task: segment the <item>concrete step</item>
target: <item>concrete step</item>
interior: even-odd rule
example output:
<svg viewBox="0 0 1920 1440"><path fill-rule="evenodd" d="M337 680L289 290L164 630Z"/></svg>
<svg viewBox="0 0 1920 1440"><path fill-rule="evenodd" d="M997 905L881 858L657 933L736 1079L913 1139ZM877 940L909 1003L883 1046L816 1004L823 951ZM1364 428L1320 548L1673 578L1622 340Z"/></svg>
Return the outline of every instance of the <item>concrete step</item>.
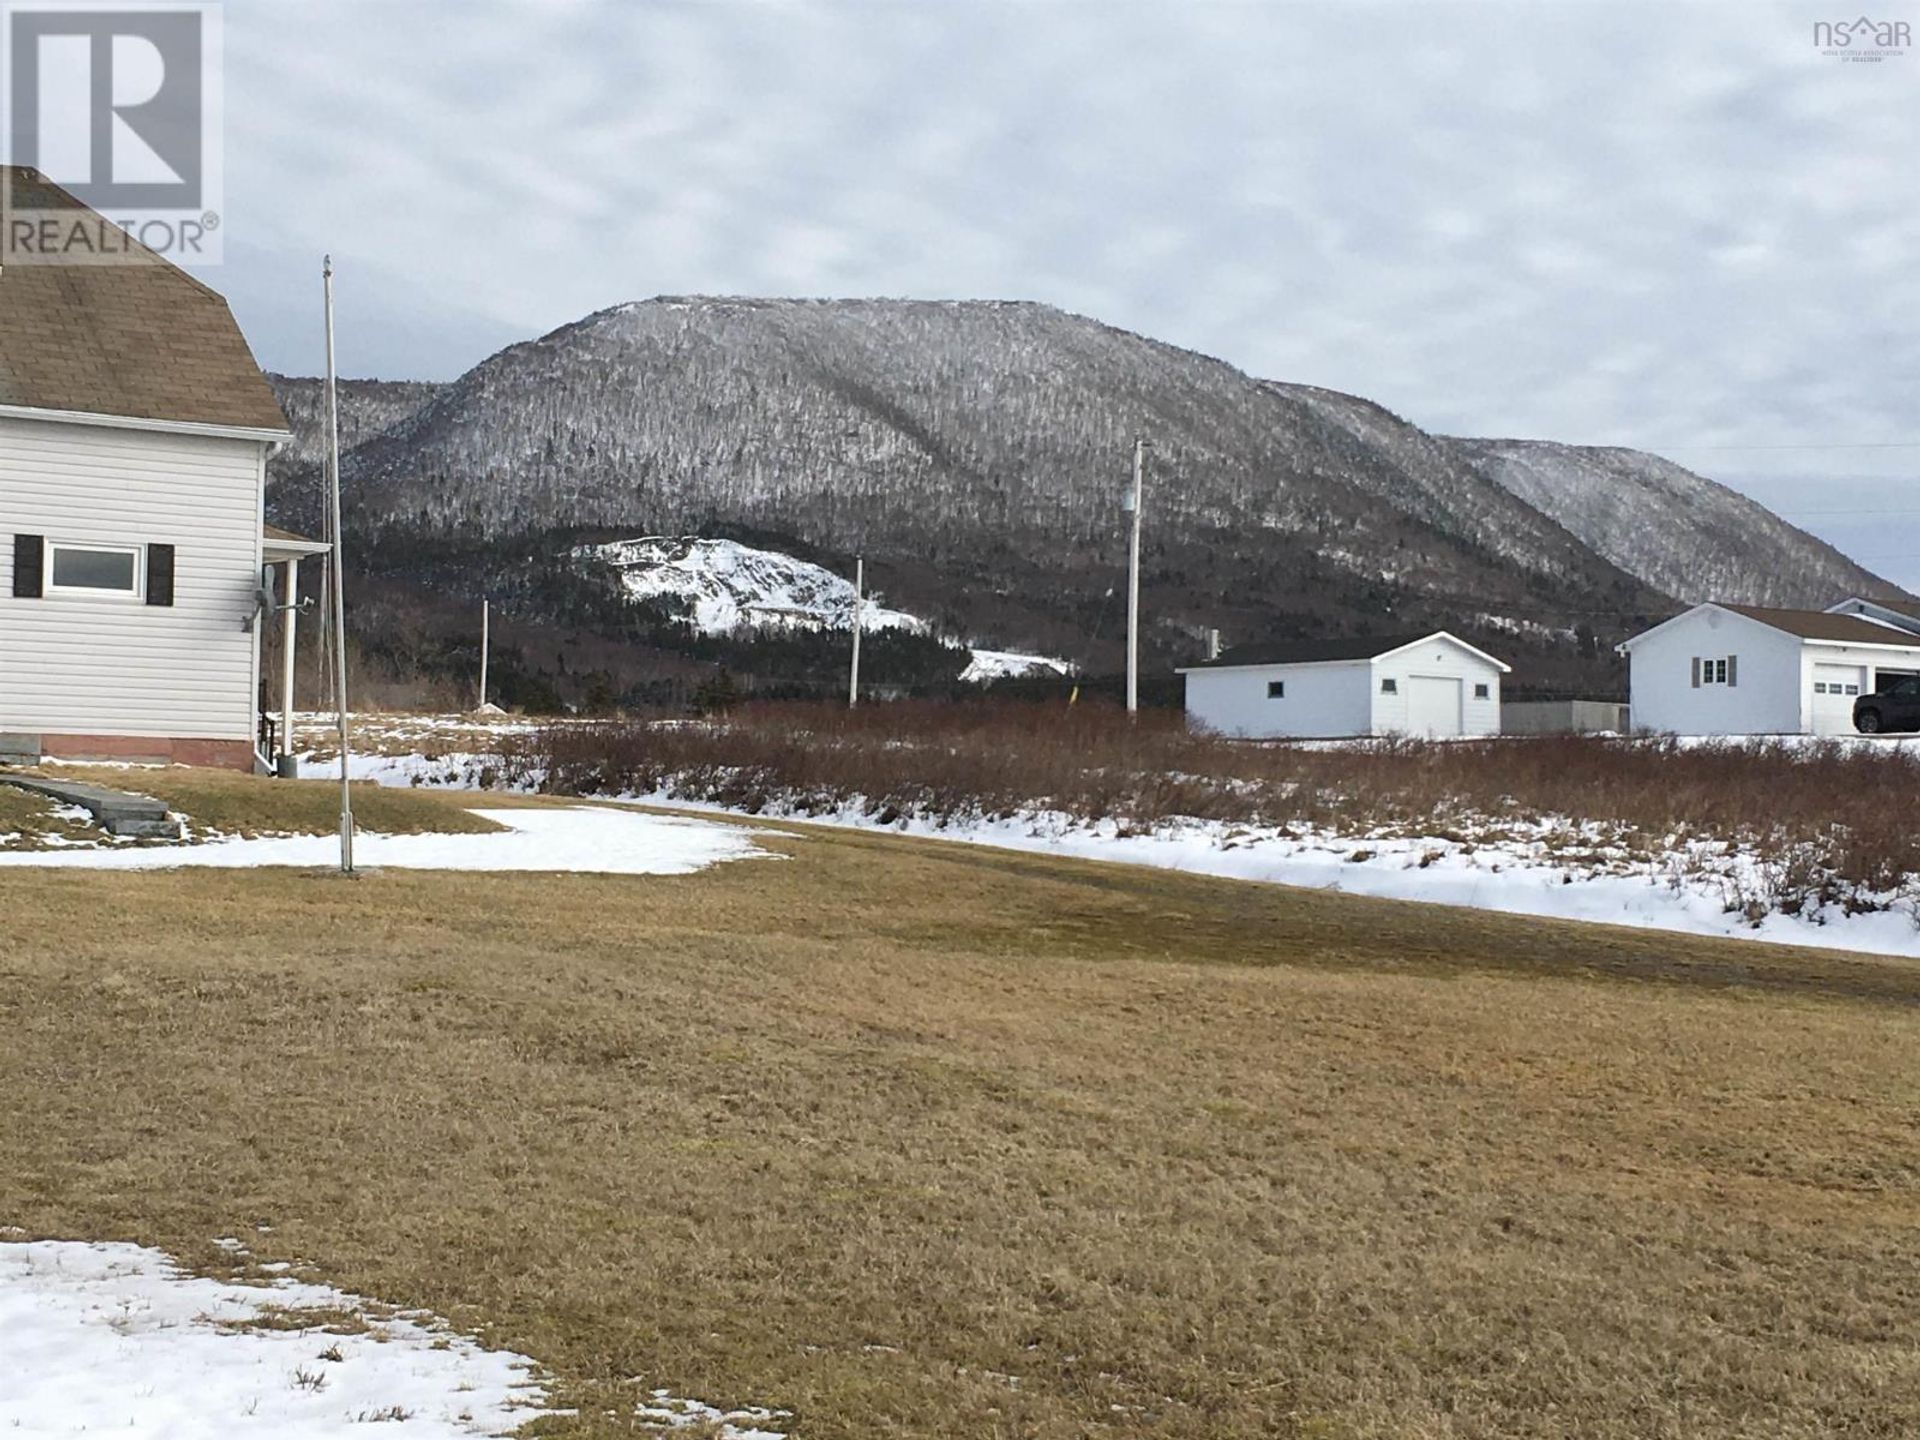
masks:
<svg viewBox="0 0 1920 1440"><path fill-rule="evenodd" d="M170 818L167 806L159 800L87 783L0 771L0 783L86 809L97 824L111 835L132 838L180 838L180 823Z"/></svg>

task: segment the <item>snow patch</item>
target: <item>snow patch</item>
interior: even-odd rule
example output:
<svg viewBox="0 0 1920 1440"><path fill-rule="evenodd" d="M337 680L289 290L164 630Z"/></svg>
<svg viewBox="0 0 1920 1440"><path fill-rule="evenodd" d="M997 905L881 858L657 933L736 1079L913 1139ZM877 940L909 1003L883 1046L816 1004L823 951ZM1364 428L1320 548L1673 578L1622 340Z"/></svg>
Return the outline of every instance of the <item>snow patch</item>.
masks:
<svg viewBox="0 0 1920 1440"><path fill-rule="evenodd" d="M625 596L634 601L669 600L686 605L694 629L713 636L754 629L852 630L858 600L853 582L818 564L726 539L653 536L575 548L575 559L615 570ZM970 649L970 661L960 677L970 683L1017 676L1072 673L1071 663L1056 658L968 647L948 640L953 649ZM864 602L863 625L866 632L898 630L914 634L930 634L930 623L907 612L886 607L869 595Z"/></svg>
<svg viewBox="0 0 1920 1440"><path fill-rule="evenodd" d="M1920 958L1920 899L1896 892L1880 897L1888 908L1849 914L1839 905L1794 915L1775 912L1750 921L1740 898L1765 891L1766 862L1711 841L1687 841L1653 858L1636 857L1611 844L1599 826L1559 818L1469 838L1348 833L1306 827L1280 828L1201 820L1168 820L1146 829L1120 821L1087 822L1057 812L1033 811L1003 819L906 817L884 826L857 803L830 815L789 816L810 823L870 829L1019 851L1133 864L1226 878L1571 921ZM656 794L631 797L637 803L711 814L717 807Z"/></svg>
<svg viewBox="0 0 1920 1440"><path fill-rule="evenodd" d="M959 678L965 683L984 683L999 679L1041 676L1064 676L1073 673L1073 667L1067 662L1055 658L1013 652L973 649L969 663Z"/></svg>
<svg viewBox="0 0 1920 1440"><path fill-rule="evenodd" d="M32 1437L110 1434L130 1440L164 1440L187 1435L250 1436L303 1440L366 1436L370 1424L404 1422L407 1440L496 1435L521 1425L546 1398L531 1359L511 1352L486 1350L430 1315L371 1312L367 1300L326 1286L278 1279L264 1285L241 1285L187 1276L162 1252L129 1244L42 1241L0 1243L0 1356L4 1356L5 1383L0 1385L0 1435ZM289 1311L349 1312L366 1320L365 1333L336 1334L318 1328L282 1329Z"/></svg>
<svg viewBox="0 0 1920 1440"><path fill-rule="evenodd" d="M624 593L632 600L671 599L688 603L694 627L703 634L721 634L752 627L852 630L856 599L854 583L817 564L725 539L655 536L576 548L574 556L606 565L617 571ZM867 631L897 629L924 634L927 623L903 611L889 609L868 598L864 620Z"/></svg>
<svg viewBox="0 0 1920 1440"><path fill-rule="evenodd" d="M355 863L368 868L509 872L551 872L638 875L687 875L721 862L751 858L779 858L755 845L752 832L742 827L591 806L481 810L473 812L508 828L501 832L476 834L360 835L355 838ZM310 835L211 841L197 845L6 852L0 855L0 866L157 870L192 867L237 868L267 867L332 868L338 864L338 838ZM382 757L366 757L370 766Z"/></svg>
<svg viewBox="0 0 1920 1440"><path fill-rule="evenodd" d="M654 1389L647 1400L636 1408L636 1419L642 1427L669 1432L699 1425L701 1435L717 1440L786 1440L785 1432L768 1428L772 1423L788 1421L788 1414L755 1407L727 1412L706 1403L675 1397L665 1389Z"/></svg>
<svg viewBox="0 0 1920 1440"><path fill-rule="evenodd" d="M0 1434L35 1438L109 1434L129 1440L173 1440L185 1436L258 1436L281 1440L360 1440L372 1425L405 1425L405 1440L445 1440L506 1434L553 1410L535 1360L511 1351L485 1349L429 1313L402 1312L330 1286L286 1279L287 1261L254 1267L276 1278L245 1285L191 1276L163 1252L131 1244L66 1241L0 1242ZM639 1428L656 1434L696 1427L715 1440L783 1440L787 1413L752 1406L729 1410L654 1388L634 1410ZM213 1242L239 1265L247 1262L247 1245L235 1237Z"/></svg>

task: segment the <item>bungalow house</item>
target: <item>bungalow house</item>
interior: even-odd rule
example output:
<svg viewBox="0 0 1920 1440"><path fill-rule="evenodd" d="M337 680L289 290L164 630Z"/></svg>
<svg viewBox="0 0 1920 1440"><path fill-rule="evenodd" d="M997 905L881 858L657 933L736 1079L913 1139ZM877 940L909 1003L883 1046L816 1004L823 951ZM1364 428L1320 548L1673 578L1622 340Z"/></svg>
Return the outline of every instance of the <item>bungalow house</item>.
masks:
<svg viewBox="0 0 1920 1440"><path fill-rule="evenodd" d="M1702 603L1627 641L1618 648L1629 658L1632 720L1637 729L1689 734L1852 734L1854 700L1906 675L1920 674L1920 606L1911 611L1899 603L1849 599L1823 610L1797 610L1714 603Z"/></svg>
<svg viewBox="0 0 1920 1440"><path fill-rule="evenodd" d="M131 758L253 769L270 762L259 716L261 635L277 607L263 585L277 578L281 600L293 600L297 561L326 547L263 526L266 457L291 436L277 403L221 296L155 254L134 248L113 262L0 264L0 757ZM0 175L22 206L84 209L77 200L27 169ZM286 671L291 679L291 612L284 612Z"/></svg>
<svg viewBox="0 0 1920 1440"><path fill-rule="evenodd" d="M1224 735L1249 738L1371 736L1395 734L1436 737L1500 734L1500 686L1510 666L1441 630L1426 634L1253 645L1232 648L1212 660L1179 671L1186 679L1186 710L1190 723Z"/></svg>

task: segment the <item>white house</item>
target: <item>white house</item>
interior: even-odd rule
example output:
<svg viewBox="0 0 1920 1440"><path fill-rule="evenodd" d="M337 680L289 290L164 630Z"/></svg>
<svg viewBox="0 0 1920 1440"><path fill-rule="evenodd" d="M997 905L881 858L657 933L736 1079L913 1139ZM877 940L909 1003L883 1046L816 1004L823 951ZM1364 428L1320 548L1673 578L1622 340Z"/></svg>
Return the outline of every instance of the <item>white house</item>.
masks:
<svg viewBox="0 0 1920 1440"><path fill-rule="evenodd" d="M266 566L279 565L281 594L291 597L298 558L326 547L263 527L264 466L272 448L291 438L277 403L222 298L185 272L136 247L113 262L0 264L0 756L151 759L251 768L270 759L260 749L261 632L276 619L260 602ZM16 208L82 208L76 200L27 169L0 167ZM291 614L282 623L291 677Z"/></svg>
<svg viewBox="0 0 1920 1440"><path fill-rule="evenodd" d="M1237 647L1208 662L1178 671L1186 677L1186 709L1190 724L1230 736L1252 738L1365 736L1399 734L1422 736L1498 735L1500 728L1500 686L1510 666L1441 630L1423 635L1294 642Z"/></svg>
<svg viewBox="0 0 1920 1440"><path fill-rule="evenodd" d="M1851 734L1853 702L1897 677L1920 673L1920 616L1888 603L1850 599L1824 611L1703 603L1621 644L1620 650L1629 657L1632 719L1636 729L1689 734Z"/></svg>

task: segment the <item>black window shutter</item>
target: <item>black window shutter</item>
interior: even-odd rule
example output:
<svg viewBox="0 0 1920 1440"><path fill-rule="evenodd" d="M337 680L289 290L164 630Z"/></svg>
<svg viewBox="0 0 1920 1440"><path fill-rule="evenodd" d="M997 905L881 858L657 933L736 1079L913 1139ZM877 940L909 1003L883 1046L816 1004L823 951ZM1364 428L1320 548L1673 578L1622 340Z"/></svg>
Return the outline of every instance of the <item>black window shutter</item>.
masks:
<svg viewBox="0 0 1920 1440"><path fill-rule="evenodd" d="M148 544L147 549L146 603L150 606L172 606L174 602L175 548L172 544Z"/></svg>
<svg viewBox="0 0 1920 1440"><path fill-rule="evenodd" d="M14 538L12 592L16 598L42 598L44 590L44 536L32 534L16 534Z"/></svg>

